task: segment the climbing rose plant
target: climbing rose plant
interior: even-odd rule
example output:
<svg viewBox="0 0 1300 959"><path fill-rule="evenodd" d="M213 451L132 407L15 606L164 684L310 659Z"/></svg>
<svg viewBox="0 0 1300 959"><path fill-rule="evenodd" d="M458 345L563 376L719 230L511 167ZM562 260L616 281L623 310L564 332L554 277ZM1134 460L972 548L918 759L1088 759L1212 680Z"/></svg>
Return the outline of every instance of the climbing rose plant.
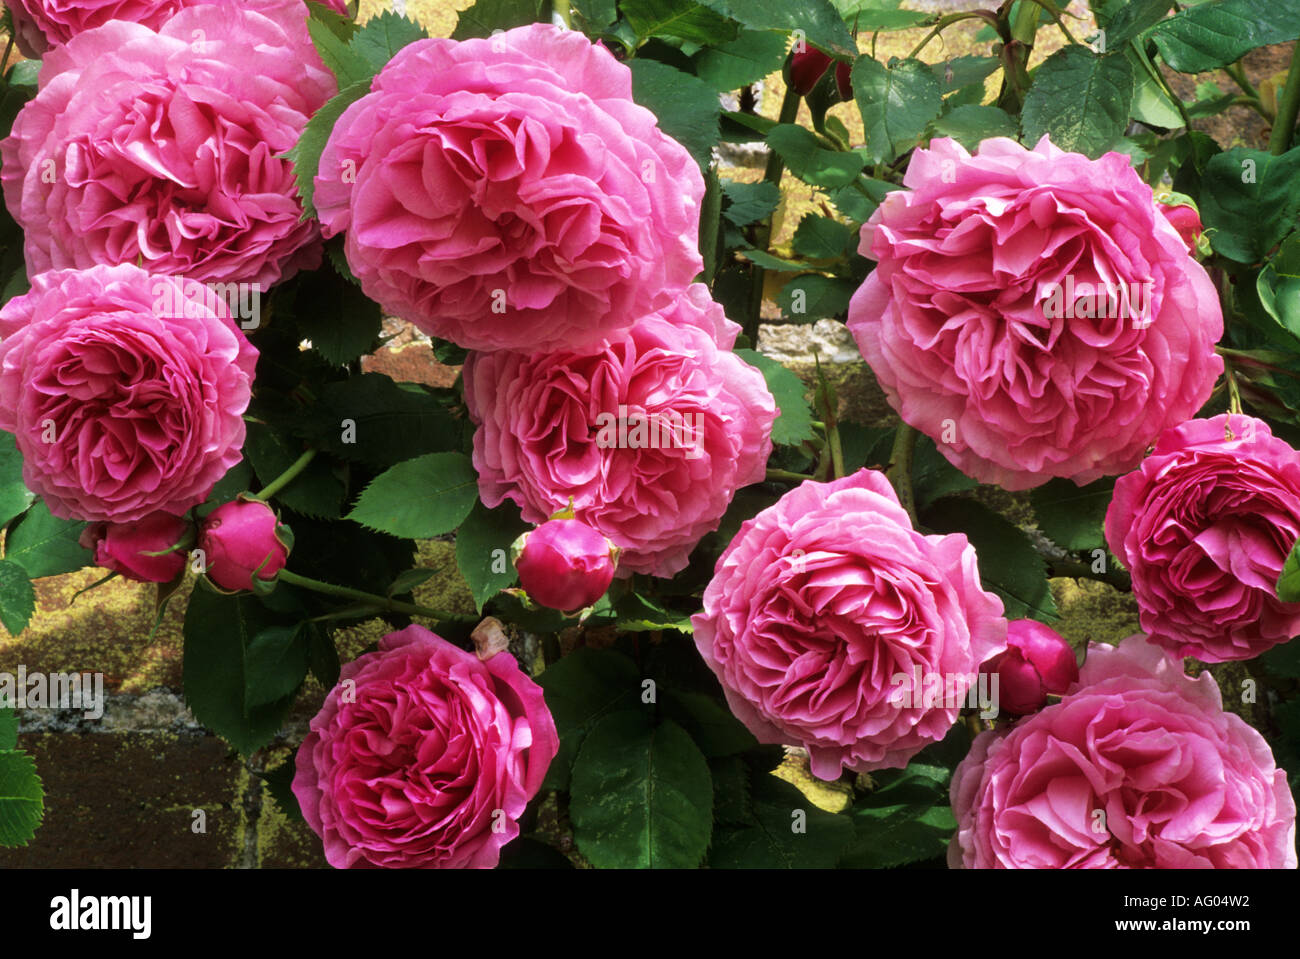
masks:
<svg viewBox="0 0 1300 959"><path fill-rule="evenodd" d="M1023 2L931 15L885 0L478 0L445 38L391 12L357 23L355 3L292 0L9 0L7 28L27 58L3 70L0 245L0 624L17 636L36 613L32 579L96 566L184 604L184 694L194 716L231 745L338 868L645 867L1296 867L1295 791L1300 770L1300 419L1300 66L1255 88L1239 63L1255 46L1295 40L1300 22L1283 4L1095 2L1090 35L1077 37L1052 4ZM868 415L818 357L801 376L762 352L761 327L812 325L857 346L892 413ZM1057 630L1051 577L1095 579L1135 599L1143 632L1117 644L1069 643ZM0 711L0 846L26 843L39 825L43 788L9 709ZM385 316L415 327L457 377L450 387L398 381L362 366L387 338ZM430 606L427 540L448 538L473 606ZM1226 149L1194 125L1236 104L1267 120L1267 143ZM842 800L824 809L772 771L802 759ZM940 60L931 40L972 20L977 53ZM880 33L919 31L909 57L872 57ZM1220 73L1185 100L1180 74Z"/></svg>

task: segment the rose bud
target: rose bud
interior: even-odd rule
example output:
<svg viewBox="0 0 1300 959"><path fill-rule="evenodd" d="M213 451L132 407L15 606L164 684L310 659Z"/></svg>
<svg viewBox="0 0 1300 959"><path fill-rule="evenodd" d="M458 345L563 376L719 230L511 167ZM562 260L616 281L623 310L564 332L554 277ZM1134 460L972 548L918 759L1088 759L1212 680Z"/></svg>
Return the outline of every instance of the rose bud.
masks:
<svg viewBox="0 0 1300 959"><path fill-rule="evenodd" d="M1203 226L1197 209L1191 201L1180 194L1170 194L1159 202L1159 208L1165 217L1176 230L1186 245L1189 253L1195 255L1200 247L1203 233ZM1208 249L1200 251L1208 254ZM1186 199L1186 202L1177 202Z"/></svg>
<svg viewBox="0 0 1300 959"><path fill-rule="evenodd" d="M842 61L837 64L835 74L836 85L840 98L845 101L853 100L853 94L851 80L852 64Z"/></svg>
<svg viewBox="0 0 1300 959"><path fill-rule="evenodd" d="M579 610L591 605L605 593L613 578L617 564L617 548L596 530L576 519L552 519L523 535L516 543L515 564L522 587L532 599L543 606L562 611Z"/></svg>
<svg viewBox="0 0 1300 959"><path fill-rule="evenodd" d="M791 55L789 73L790 83L799 95L807 96L817 84L831 63L831 57L814 47L807 46Z"/></svg>
<svg viewBox="0 0 1300 959"><path fill-rule="evenodd" d="M1032 713L1043 707L1049 694L1062 695L1078 680L1079 670L1073 650L1055 630L1034 620L1024 619L1010 622L1008 628L1008 649L985 665L983 671L998 674L998 703L1000 711L1017 716Z"/></svg>
<svg viewBox="0 0 1300 959"><path fill-rule="evenodd" d="M84 527L79 542L83 547L93 550L93 564L114 571L133 581L164 583L171 581L181 574L187 558L184 549L171 550L184 542L190 533L190 524L183 518L163 512L153 512L135 523L123 524L99 522Z"/></svg>
<svg viewBox="0 0 1300 959"><path fill-rule="evenodd" d="M287 528L280 524L273 508L261 501L241 496L234 501L219 506L203 521L198 544L205 554L206 573L210 580L223 589L233 591L253 589L253 574L262 580L272 580L285 566L291 545Z"/></svg>

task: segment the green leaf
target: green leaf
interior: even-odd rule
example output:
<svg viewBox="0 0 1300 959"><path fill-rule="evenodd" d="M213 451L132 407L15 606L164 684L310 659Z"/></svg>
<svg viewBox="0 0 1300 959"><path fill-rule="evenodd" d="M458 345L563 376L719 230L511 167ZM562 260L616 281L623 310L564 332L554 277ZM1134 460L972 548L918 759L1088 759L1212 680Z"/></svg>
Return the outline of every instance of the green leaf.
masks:
<svg viewBox="0 0 1300 959"><path fill-rule="evenodd" d="M346 109L369 92L370 81L366 80L347 87L321 107L309 120L294 147L284 155L292 163L299 196L303 206L302 220L309 219L317 214L313 204L314 190L314 179L318 172L320 159L334 125ZM341 175L343 171L335 171L335 175Z"/></svg>
<svg viewBox="0 0 1300 959"><path fill-rule="evenodd" d="M792 241L794 251L797 255L813 259L845 260L856 244L858 233L848 225L827 217L815 214L807 214L800 220Z"/></svg>
<svg viewBox="0 0 1300 959"><path fill-rule="evenodd" d="M1105 478L1081 487L1068 480L1056 478L1030 492L1030 496L1039 527L1053 542L1067 550L1089 550L1105 547L1104 522L1113 494L1114 478Z"/></svg>
<svg viewBox="0 0 1300 959"><path fill-rule="evenodd" d="M1135 73L1136 79L1133 99L1129 109L1132 118L1147 125L1169 129L1181 128L1184 124L1182 118L1175 105L1157 82L1144 70L1139 71L1135 64Z"/></svg>
<svg viewBox="0 0 1300 959"><path fill-rule="evenodd" d="M370 65L373 72L378 73L404 47L427 36L425 31L418 23L390 11L385 11L376 16L372 16L354 35L350 43L350 48Z"/></svg>
<svg viewBox="0 0 1300 959"><path fill-rule="evenodd" d="M738 228L764 220L772 214L780 200L780 191L776 184L767 182L747 183L726 180L722 182L722 191L728 202L722 216Z"/></svg>
<svg viewBox="0 0 1300 959"><path fill-rule="evenodd" d="M670 719L652 727L648 712L624 711L605 717L586 736L573 767L570 810L578 849L597 868L696 868L708 849L712 825L712 782L708 764L688 734Z"/></svg>
<svg viewBox="0 0 1300 959"><path fill-rule="evenodd" d="M588 27L594 30L602 30L614 23L618 16L617 4L616 0L573 0L572 7L574 11Z"/></svg>
<svg viewBox="0 0 1300 959"><path fill-rule="evenodd" d="M920 436L916 442L913 461L913 484L917 509L922 509L941 497L973 488L977 485L976 481L965 475L948 461L938 450L933 440L927 436Z"/></svg>
<svg viewBox="0 0 1300 959"><path fill-rule="evenodd" d="M1257 263L1289 232L1300 209L1300 146L1277 157L1265 151L1237 148L1211 156L1206 164L1198 197L1201 215L1213 249L1231 259L1244 263Z"/></svg>
<svg viewBox="0 0 1300 959"><path fill-rule="evenodd" d="M875 162L889 160L916 144L930 123L940 114L943 105L940 85L929 66L916 59L892 60L889 67L864 54L855 61L852 74L854 96L863 119L869 153Z"/></svg>
<svg viewBox="0 0 1300 959"><path fill-rule="evenodd" d="M645 597L634 593L629 593L619 599L616 605L619 629L629 632L657 631L667 629L671 629L684 633L692 633L693 629L689 614L672 611Z"/></svg>
<svg viewBox="0 0 1300 959"><path fill-rule="evenodd" d="M781 70L786 58L788 42L779 32L744 30L736 39L718 46L709 46L694 56L697 75L716 90L722 92L737 90L763 79L772 73Z"/></svg>
<svg viewBox="0 0 1300 959"><path fill-rule="evenodd" d="M1300 642L1293 640L1268 650L1258 657L1258 662L1271 673L1277 676L1294 679L1300 679ZM3 748L3 736L0 734L0 748ZM4 712L0 712L2 718Z"/></svg>
<svg viewBox="0 0 1300 959"><path fill-rule="evenodd" d="M497 29L505 30L535 22L550 21L551 4L546 0L477 0L474 4L460 13L456 27L452 34L452 39L459 40L488 37Z"/></svg>
<svg viewBox="0 0 1300 959"><path fill-rule="evenodd" d="M905 29L916 26L932 18L932 14L924 11L901 9L901 0L832 0L846 22L855 26L860 33L880 31L885 32Z"/></svg>
<svg viewBox="0 0 1300 959"><path fill-rule="evenodd" d="M785 317L800 322L811 322L823 318L835 318L846 313L851 299L860 284L853 281L816 274L805 274L795 278L786 284L777 300Z"/></svg>
<svg viewBox="0 0 1300 959"><path fill-rule="evenodd" d="M35 500L35 496L25 486L22 475L22 457L17 449L14 437L7 432L0 432L0 527L5 526L10 520L26 511Z"/></svg>
<svg viewBox="0 0 1300 959"><path fill-rule="evenodd" d="M1044 562L1025 533L1016 526L975 500L945 496L921 512L921 523L939 533L963 532L975 550L983 587L1003 599L1007 619L1032 618L1049 623L1058 617L1046 574Z"/></svg>
<svg viewBox="0 0 1300 959"><path fill-rule="evenodd" d="M1017 138L1019 131L1017 120L998 107L968 104L956 107L930 124L933 135L952 137L972 152L982 140L997 137Z"/></svg>
<svg viewBox="0 0 1300 959"><path fill-rule="evenodd" d="M308 646L303 623L293 626L271 626L260 631L252 638L247 650L244 700L246 707L253 708L271 703L296 693L305 679L308 671Z"/></svg>
<svg viewBox="0 0 1300 959"><path fill-rule="evenodd" d="M18 636L26 627L35 611L35 592L26 571L15 563L6 559L0 561L0 622L11 636Z"/></svg>
<svg viewBox="0 0 1300 959"><path fill-rule="evenodd" d="M858 54L856 43L840 14L829 0L801 0L797 3L791 3L786 0L702 0L702 4L754 30L777 30L788 33L797 29L804 31L807 41L833 55L844 57L854 57Z"/></svg>
<svg viewBox="0 0 1300 959"><path fill-rule="evenodd" d="M325 688L331 688L338 684L340 673L340 661L336 645L330 633L318 623L308 623L305 628L308 636L308 662L311 673Z"/></svg>
<svg viewBox="0 0 1300 959"><path fill-rule="evenodd" d="M1038 67L1024 102L1021 120L1024 142L1033 145L1044 135L1049 135L1053 144L1064 150L1078 152L1096 158L1117 144L1125 133L1134 89L1133 67L1123 54L1099 56L1086 47L1074 43L1057 51Z"/></svg>
<svg viewBox="0 0 1300 959"><path fill-rule="evenodd" d="M290 822L305 822L298 800L292 789L292 782L296 773L296 765L293 755L277 767L258 774L264 782L276 805Z"/></svg>
<svg viewBox="0 0 1300 959"><path fill-rule="evenodd" d="M853 843L840 862L840 867L878 869L896 867L907 863L927 860L944 855L957 826L952 810L946 804L919 807L913 803L890 806L858 808L852 812L855 834Z"/></svg>
<svg viewBox="0 0 1300 959"><path fill-rule="evenodd" d="M0 751L8 751L17 749L19 724L16 709L0 705Z"/></svg>
<svg viewBox="0 0 1300 959"><path fill-rule="evenodd" d="M1281 601L1289 603L1300 602L1300 542L1296 542L1286 559L1276 585L1277 596Z"/></svg>
<svg viewBox="0 0 1300 959"><path fill-rule="evenodd" d="M333 473L327 460L318 456L285 487L272 497L275 502L305 515L325 519L340 519L345 492L343 484ZM261 485L269 484L284 472L304 451L300 443L276 433L263 423L249 423L243 452L251 464Z"/></svg>
<svg viewBox="0 0 1300 959"><path fill-rule="evenodd" d="M792 174L812 185L829 189L846 186L854 181L866 165L866 157L858 151L842 152L823 148L813 133L801 126L790 124L779 124L767 134L767 143L781 158Z"/></svg>
<svg viewBox="0 0 1300 959"><path fill-rule="evenodd" d="M335 76L340 90L357 83L370 81L375 72L365 57L351 46L324 22L312 16L306 23L312 40L322 60Z"/></svg>
<svg viewBox="0 0 1300 959"><path fill-rule="evenodd" d="M749 812L743 825L717 828L709 854L709 866L716 869L779 868L823 869L833 867L853 835L853 825L847 816L830 813L818 808L794 786L764 771L751 769L751 795Z"/></svg>
<svg viewBox="0 0 1300 959"><path fill-rule="evenodd" d="M431 538L454 530L469 514L478 498L477 476L468 457L459 453L446 452L429 454L397 464L375 478L368 486L347 518L369 528L403 538L414 539Z"/></svg>
<svg viewBox="0 0 1300 959"><path fill-rule="evenodd" d="M719 140L718 122L721 110L717 92L702 80L666 64L653 60L637 58L630 62L634 101L654 112L660 129L683 146L703 169L711 165L711 149Z"/></svg>
<svg viewBox="0 0 1300 959"><path fill-rule="evenodd" d="M382 312L378 304L366 296L356 284L333 270L320 270L308 275L294 297L293 310L297 326L304 337L311 341L313 349L334 365L343 366L375 349L382 330Z"/></svg>
<svg viewBox="0 0 1300 959"><path fill-rule="evenodd" d="M33 837L43 818L44 808L42 782L37 774L34 760L24 752L16 750L0 751L0 847L12 848L26 845Z"/></svg>
<svg viewBox="0 0 1300 959"><path fill-rule="evenodd" d="M930 68L941 85L941 93L946 94L974 84L982 84L985 79L1002 66L1001 58L969 55L957 57L940 63L931 64Z"/></svg>
<svg viewBox="0 0 1300 959"><path fill-rule="evenodd" d="M337 457L362 462L375 467L386 468L426 453L459 450L462 427L436 395L421 389L405 389L384 374L366 373L326 385L320 395L321 415L309 425L308 437L313 444Z"/></svg>
<svg viewBox="0 0 1300 959"><path fill-rule="evenodd" d="M613 651L582 647L546 668L538 679L548 708L555 722L560 741L559 751L548 770L543 788L568 790L572 765L585 736L601 719L613 712L636 707L640 702L640 675L629 658Z"/></svg>
<svg viewBox="0 0 1300 959"><path fill-rule="evenodd" d="M277 733L293 702L292 695L272 703L254 704L248 701L247 692L252 681L250 651L254 638L264 631L284 624L251 594L222 595L200 585L192 591L184 622L183 674L185 702L196 718L223 738L245 756L270 743Z"/></svg>
<svg viewBox="0 0 1300 959"><path fill-rule="evenodd" d="M669 37L709 45L735 36L736 29L733 22L692 0L625 0L621 5L622 12L636 34L638 41L653 37Z"/></svg>
<svg viewBox="0 0 1300 959"><path fill-rule="evenodd" d="M1246 53L1258 47L1295 39L1300 35L1300 16L1293 3L1270 0L1219 0L1183 10L1151 28L1148 36L1155 44L1165 62L1174 69L1186 73L1197 73L1234 63Z"/></svg>
<svg viewBox="0 0 1300 959"><path fill-rule="evenodd" d="M775 444L796 446L814 437L811 412L805 396L807 388L799 377L780 363L752 350L735 350L736 355L762 373L776 403L779 413L772 430L772 439Z"/></svg>
<svg viewBox="0 0 1300 959"><path fill-rule="evenodd" d="M741 754L759 746L753 734L723 705L707 694L683 690L665 688L659 691L660 705L663 715L674 720L686 729L702 752L711 759Z"/></svg>
<svg viewBox="0 0 1300 959"><path fill-rule="evenodd" d="M471 511L456 532L456 554L457 564L470 589L479 613L488 599L517 582L516 572L510 557L510 545L530 527L521 520L519 508L510 501L505 501L498 508L490 509L476 501Z"/></svg>
<svg viewBox="0 0 1300 959"><path fill-rule="evenodd" d="M1116 13L1106 26L1105 40L1107 49L1114 50L1162 20L1173 4L1173 0L1128 0Z"/></svg>
<svg viewBox="0 0 1300 959"><path fill-rule="evenodd" d="M85 521L60 519L51 515L46 504L38 501L11 527L5 543L5 558L19 565L33 579L75 571L89 565L92 560L91 551L81 546L77 540L86 525Z"/></svg>
<svg viewBox="0 0 1300 959"><path fill-rule="evenodd" d="M18 88L25 87L29 88L34 92L38 85L39 73L43 62L38 59L21 61L13 65L9 72L7 79L9 86Z"/></svg>

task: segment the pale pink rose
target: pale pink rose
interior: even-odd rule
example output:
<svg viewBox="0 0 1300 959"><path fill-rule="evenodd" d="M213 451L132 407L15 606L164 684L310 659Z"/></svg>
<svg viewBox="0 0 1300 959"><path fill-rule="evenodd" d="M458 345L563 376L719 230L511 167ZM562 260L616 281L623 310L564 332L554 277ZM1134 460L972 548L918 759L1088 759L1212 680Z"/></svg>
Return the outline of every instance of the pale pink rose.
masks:
<svg viewBox="0 0 1300 959"><path fill-rule="evenodd" d="M319 229L310 221L304 221L290 162L279 155L294 146L309 117L336 91L336 82L311 45L302 0L258 0L256 8L234 3L187 6L155 31L138 23L113 21L77 36L45 57L36 98L24 106L0 149L5 204L24 231L28 273L124 262L201 281L260 284L262 291L302 268L314 268L320 261Z"/></svg>
<svg viewBox="0 0 1300 959"><path fill-rule="evenodd" d="M1264 738L1241 718L1223 710L1219 689L1209 672L1194 680L1184 675L1179 662L1138 634L1116 647L1092 644L1078 682L1064 699L1004 730L980 733L954 775L950 800L960 828L949 848L950 866L976 868L1296 868L1294 800Z"/></svg>
<svg viewBox="0 0 1300 959"><path fill-rule="evenodd" d="M1213 346L1223 333L1222 312L1214 285L1122 153L1110 153L1097 160L1059 150L1044 137L1031 151L1007 138L986 139L975 156L947 137L915 152L904 179L909 189L890 193L863 228L860 252L878 263L851 301L847 324L901 419L934 439L945 458L977 480L1021 491L1060 476L1081 484L1133 468L1162 430L1194 415L1208 398L1223 365Z"/></svg>
<svg viewBox="0 0 1300 959"><path fill-rule="evenodd" d="M509 498L519 505L525 522L540 523L572 502L576 517L620 546L619 575L640 572L669 577L685 567L691 550L706 533L716 529L736 490L764 478L776 405L760 373L729 352L740 327L727 320L704 286L695 283L662 312L645 317L599 346L529 355L507 352L471 353L463 372L467 405L476 426L473 457L483 503L492 507Z"/></svg>
<svg viewBox="0 0 1300 959"><path fill-rule="evenodd" d="M560 742L540 687L527 676L508 652L499 652L484 661L416 624L381 638L378 649L345 665L297 754L293 790L309 825L322 839L327 860L337 868L491 868L498 864L501 848L519 835L517 820L539 789Z"/></svg>
<svg viewBox="0 0 1300 959"><path fill-rule="evenodd" d="M232 319L224 299L201 285L123 265L78 271L56 271L34 276L30 293L11 299L0 313L0 429L13 433L23 457L24 482L59 517L128 524L157 511L179 515L202 501L227 470L240 460L257 353Z"/></svg>
<svg viewBox="0 0 1300 959"><path fill-rule="evenodd" d="M12 13L17 44L25 57L40 58L52 47L67 42L75 36L113 20L135 22L156 29L183 8L209 2L233 6L240 5L251 8L279 0L6 0L6 5ZM341 14L347 14L346 0L317 0L325 6ZM304 18L307 10L302 0L293 0L303 6Z"/></svg>
<svg viewBox="0 0 1300 959"><path fill-rule="evenodd" d="M375 78L370 92L343 112L320 159L314 200L326 237L346 231L346 258L368 296L426 332L474 350L545 350L590 344L669 302L703 267L697 244L703 177L687 151L660 131L654 114L632 102L630 69L580 33L535 23L483 39L418 41L404 48Z"/></svg>
<svg viewBox="0 0 1300 959"><path fill-rule="evenodd" d="M1300 453L1272 434L1267 423L1249 416L1224 414L1210 419L1193 419L1165 432L1139 469L1118 479L1104 525L1111 550L1130 571L1142 626L1153 641L1178 654L1212 663L1252 658L1300 633L1300 603L1284 603L1276 597L1276 583L1287 556L1300 536Z"/></svg>
<svg viewBox="0 0 1300 959"><path fill-rule="evenodd" d="M1001 600L981 588L974 551L963 534L927 535L916 532L882 473L865 469L829 483L805 482L743 525L718 562L703 598L704 610L692 618L696 646L721 683L732 712L764 743L795 744L807 748L815 777L836 780L844 770L859 772L902 767L925 746L943 739L960 715L981 663L1006 649L1007 627Z"/></svg>

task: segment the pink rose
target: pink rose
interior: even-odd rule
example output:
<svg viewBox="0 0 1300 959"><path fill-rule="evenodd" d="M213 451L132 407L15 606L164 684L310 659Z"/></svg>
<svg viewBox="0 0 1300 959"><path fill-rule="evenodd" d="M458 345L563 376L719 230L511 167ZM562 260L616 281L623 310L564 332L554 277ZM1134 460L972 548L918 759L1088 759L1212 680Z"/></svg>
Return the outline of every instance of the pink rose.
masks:
<svg viewBox="0 0 1300 959"><path fill-rule="evenodd" d="M0 313L0 429L13 433L23 457L24 482L58 516L128 524L159 511L179 515L204 500L215 483L239 460L246 430L242 416L249 402L257 353L231 318L225 300L202 285L123 266L49 272L33 278L31 292L11 299Z"/></svg>
<svg viewBox="0 0 1300 959"><path fill-rule="evenodd" d="M205 574L220 588L230 591L253 589L253 576L269 582L285 567L291 546L274 510L266 502L240 497L236 500L222 504L204 519L200 529L199 546L203 551L206 565Z"/></svg>
<svg viewBox="0 0 1300 959"><path fill-rule="evenodd" d="M336 91L336 81L317 56L305 26L306 10L300 0L260 0L255 10L236 2L187 7L157 29L117 20L81 34L49 53L40 73L40 93L20 111L10 136L0 143L1 178L6 206L24 230L28 272L133 262L155 273L180 274L199 281L259 284L262 291L301 268L314 268L320 260L318 229L304 220L290 163L279 155L294 146L310 115Z"/></svg>
<svg viewBox="0 0 1300 959"><path fill-rule="evenodd" d="M82 546L92 550L94 565L117 572L128 579L141 582L168 583L180 576L184 568L187 556L185 549L172 549L191 535L191 527L186 519L163 512L148 515L135 523L125 524L93 523L83 529L79 541Z"/></svg>
<svg viewBox="0 0 1300 959"><path fill-rule="evenodd" d="M634 571L669 577L686 566L689 553L705 534L716 529L736 490L764 478L776 408L761 374L729 351L740 327L727 320L704 286L695 283L662 312L648 316L596 347L527 355L504 352L471 354L464 368L465 399L477 428L473 456L483 502L492 507L509 498L520 506L525 522L541 523L573 501L576 517L620 546L620 576Z"/></svg>
<svg viewBox="0 0 1300 959"><path fill-rule="evenodd" d="M1062 636L1050 627L1031 619L1010 621L1008 628L1007 649L985 665L982 671L997 675L1000 712L1012 715L1025 715L1044 707L1049 695L1061 695L1078 680L1079 670L1073 650Z"/></svg>
<svg viewBox="0 0 1300 959"><path fill-rule="evenodd" d="M631 70L578 32L532 23L485 39L417 41L403 49L375 78L370 93L349 107L335 126L320 160L314 199L326 237L346 231L346 258L368 296L427 332L475 350L510 349L536 351L587 345L666 305L702 269L697 230L704 185L698 167L685 149L659 131L654 114L631 101Z"/></svg>
<svg viewBox="0 0 1300 959"><path fill-rule="evenodd" d="M1194 206L1186 204L1172 205L1161 203L1159 209L1178 232L1187 248L1189 254L1195 254L1198 244L1203 232L1203 227L1197 210Z"/></svg>
<svg viewBox="0 0 1300 959"><path fill-rule="evenodd" d="M617 564L618 550L600 533L578 520L561 518L547 521L520 537L519 553L514 562L521 586L532 600L544 606L561 611L576 611L592 605L605 593L613 579Z"/></svg>
<svg viewBox="0 0 1300 959"><path fill-rule="evenodd" d="M253 7L269 0L7 0L7 5L12 14L17 44L27 58L40 58L53 46L65 43L75 36L113 20L131 21L156 29L183 8L206 2ZM317 0L340 14L347 14L346 0Z"/></svg>
<svg viewBox="0 0 1300 959"><path fill-rule="evenodd" d="M1007 628L1001 601L981 588L974 551L963 534L925 536L915 531L883 473L864 470L829 483L805 482L745 524L720 558L703 598L704 610L692 618L696 646L720 681L732 712L763 742L806 746L814 775L830 781L845 769L857 772L902 767L925 746L944 738L966 703L981 663L1005 649Z"/></svg>
<svg viewBox="0 0 1300 959"><path fill-rule="evenodd" d="M1248 416L1224 414L1210 419L1191 420L1165 432L1139 469L1118 479L1104 525L1111 551L1130 569L1142 626L1153 641L1178 654L1213 663L1251 658L1300 633L1300 604L1279 601L1274 588L1286 558L1300 535L1300 453L1272 434L1268 424Z"/></svg>
<svg viewBox="0 0 1300 959"><path fill-rule="evenodd" d="M860 253L879 262L850 303L848 327L901 418L935 440L943 454L962 471L983 482L1019 491L1061 476L1080 484L1133 468L1161 431L1195 414L1208 397L1223 365L1213 348L1224 329L1215 285L1156 206L1152 192L1122 154L1110 153L1095 161L1057 149L1044 137L1031 151L1007 138L986 139L974 157L952 139L941 138L914 153L904 179L910 190L891 192L863 228Z"/></svg>
<svg viewBox="0 0 1300 959"><path fill-rule="evenodd" d="M519 835L517 820L539 788L560 741L540 687L524 674L511 654L500 652L483 661L416 624L381 638L378 650L343 666L340 684L331 691L297 754L293 789L308 824L323 839L326 858L336 868L491 868L498 863L501 848Z"/></svg>
<svg viewBox="0 0 1300 959"><path fill-rule="evenodd" d="M1078 683L1063 700L1001 732L982 732L954 774L950 800L960 828L948 850L950 866L974 868L1295 868L1295 802L1264 738L1238 716L1223 711L1219 689L1209 672L1194 680L1183 674L1180 664L1138 634L1116 647L1092 645Z"/></svg>

